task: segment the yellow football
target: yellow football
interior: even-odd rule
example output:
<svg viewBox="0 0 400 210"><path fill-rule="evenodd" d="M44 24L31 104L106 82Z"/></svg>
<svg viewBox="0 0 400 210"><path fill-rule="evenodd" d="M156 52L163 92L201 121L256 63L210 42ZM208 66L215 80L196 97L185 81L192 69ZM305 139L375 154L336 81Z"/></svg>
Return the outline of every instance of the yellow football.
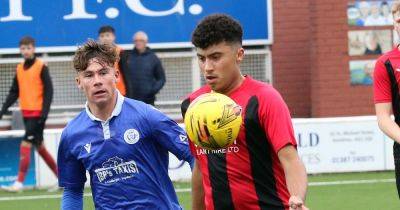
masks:
<svg viewBox="0 0 400 210"><path fill-rule="evenodd" d="M236 139L239 133L242 122L242 115L241 117L242 108L233 101L232 99L225 95L217 93L207 93L200 96L191 103L185 115L184 122L189 139L195 144L206 149L218 149L225 148L232 144Z"/></svg>

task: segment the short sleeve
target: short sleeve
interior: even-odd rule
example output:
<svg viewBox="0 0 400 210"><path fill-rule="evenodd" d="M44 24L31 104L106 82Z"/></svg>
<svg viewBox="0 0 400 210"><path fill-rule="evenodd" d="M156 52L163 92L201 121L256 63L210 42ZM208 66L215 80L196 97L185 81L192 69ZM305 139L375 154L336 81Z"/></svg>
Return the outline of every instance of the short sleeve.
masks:
<svg viewBox="0 0 400 210"><path fill-rule="evenodd" d="M391 85L389 77L384 64L381 60L378 60L375 65L374 74L373 84L374 94L374 103L385 103L390 102L392 101L391 90Z"/></svg>
<svg viewBox="0 0 400 210"><path fill-rule="evenodd" d="M82 163L73 155L70 147L68 143L69 143L66 130L64 130L61 137L60 145L58 149L58 155L57 162L58 166L59 186L69 188L83 188L86 181L86 171Z"/></svg>
<svg viewBox="0 0 400 210"><path fill-rule="evenodd" d="M288 108L286 104L281 96L274 88L270 87L259 98L260 102L259 113L261 124L275 152L278 153L280 149L289 144L296 147L296 141L294 136L294 132L290 114Z"/></svg>

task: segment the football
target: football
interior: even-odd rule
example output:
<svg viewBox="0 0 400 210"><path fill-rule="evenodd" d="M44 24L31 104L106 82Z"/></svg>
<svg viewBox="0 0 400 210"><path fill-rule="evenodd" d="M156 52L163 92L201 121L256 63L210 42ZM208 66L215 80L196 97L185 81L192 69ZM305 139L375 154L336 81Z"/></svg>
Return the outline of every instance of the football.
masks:
<svg viewBox="0 0 400 210"><path fill-rule="evenodd" d="M225 148L232 144L236 139L239 133L242 122L242 115L241 117L242 108L233 101L232 99L225 95L217 93L206 93L195 99L189 106L184 119L185 128L189 138L194 144L206 149L218 149Z"/></svg>

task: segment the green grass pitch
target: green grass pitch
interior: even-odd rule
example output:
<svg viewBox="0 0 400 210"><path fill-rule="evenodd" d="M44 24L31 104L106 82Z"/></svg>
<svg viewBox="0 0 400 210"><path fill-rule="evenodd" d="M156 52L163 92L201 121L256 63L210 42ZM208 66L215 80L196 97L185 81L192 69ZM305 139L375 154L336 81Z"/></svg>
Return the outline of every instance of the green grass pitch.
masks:
<svg viewBox="0 0 400 210"><path fill-rule="evenodd" d="M400 209L400 201L398 197L394 181L394 172L390 171L388 172L352 173L336 174L310 175L309 180L310 186L308 187L307 206L312 210L396 210ZM3 210L50 210L59 209L60 205L60 198L61 192L50 193L45 190L29 190L22 193L12 194L13 193L0 192L0 209ZM190 183L175 183L179 200L184 209L191 209L191 193L186 190L190 188ZM94 209L92 198L91 196L84 196L84 210L90 210ZM360 180L367 180L366 183L352 183ZM86 190L85 193L90 193L90 190ZM344 180L348 183L343 183Z"/></svg>

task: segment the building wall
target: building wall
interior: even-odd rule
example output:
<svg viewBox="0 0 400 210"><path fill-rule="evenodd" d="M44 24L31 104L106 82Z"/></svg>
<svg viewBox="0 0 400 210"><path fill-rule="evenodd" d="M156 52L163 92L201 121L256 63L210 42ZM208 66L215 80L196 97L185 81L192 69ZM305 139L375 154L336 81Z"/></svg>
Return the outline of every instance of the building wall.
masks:
<svg viewBox="0 0 400 210"><path fill-rule="evenodd" d="M280 92L287 103L293 116L298 117L308 117L311 115L310 80L310 55L311 51L310 46L311 42L310 37L311 33L310 26L310 16L309 11L310 9L309 0L298 1L294 0L286 0L284 1L276 0L272 2L273 4L273 34L272 57L273 79L273 83L276 89Z"/></svg>
<svg viewBox="0 0 400 210"><path fill-rule="evenodd" d="M273 3L274 42L272 46L273 79L275 87L280 91L288 105L293 117L324 117L370 115L374 115L373 94L372 86L351 86L350 81L349 61L356 58L348 56L348 32L350 28L347 23L347 10L348 0L305 0L301 1L291 0L282 1L276 0ZM362 56L361 59L375 59L380 56ZM363 30L372 28L358 28Z"/></svg>

